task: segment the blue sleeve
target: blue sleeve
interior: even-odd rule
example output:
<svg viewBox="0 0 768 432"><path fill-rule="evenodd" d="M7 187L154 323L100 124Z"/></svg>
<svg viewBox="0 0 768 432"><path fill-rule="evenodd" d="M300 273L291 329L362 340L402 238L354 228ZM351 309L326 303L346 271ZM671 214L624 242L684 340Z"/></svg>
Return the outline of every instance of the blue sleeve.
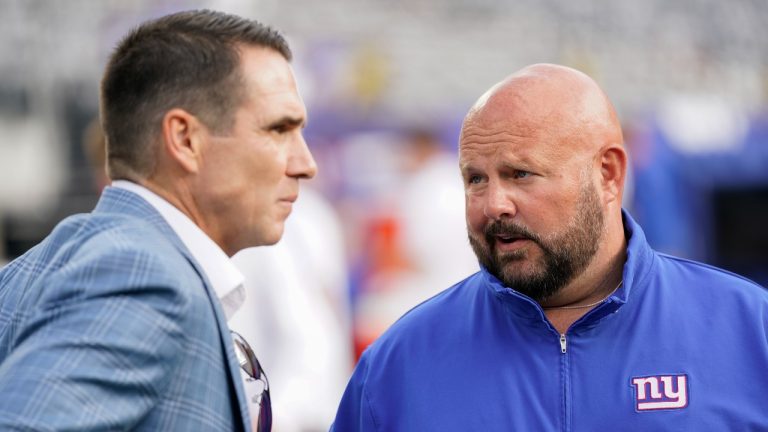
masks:
<svg viewBox="0 0 768 432"><path fill-rule="evenodd" d="M378 428L371 402L366 389L366 383L368 372L368 362L367 357L368 351L361 358L348 384L344 393L334 422L330 429L333 432L358 432L377 431Z"/></svg>
<svg viewBox="0 0 768 432"><path fill-rule="evenodd" d="M42 277L27 292L28 300L21 304L26 310L20 311L8 355L0 366L0 431L27 430L127 430L136 425L155 405L160 395L164 393L178 361L185 336L183 319L189 304L170 270L163 267L168 263L156 254L144 251L123 251L78 258Z"/></svg>

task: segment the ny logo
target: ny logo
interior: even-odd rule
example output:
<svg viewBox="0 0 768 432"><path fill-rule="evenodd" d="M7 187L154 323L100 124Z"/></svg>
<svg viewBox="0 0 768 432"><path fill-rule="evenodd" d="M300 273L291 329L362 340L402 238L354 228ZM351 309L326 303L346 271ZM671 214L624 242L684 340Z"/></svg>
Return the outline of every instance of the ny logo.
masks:
<svg viewBox="0 0 768 432"><path fill-rule="evenodd" d="M687 375L683 374L681 375L670 375L658 376L636 377L632 378L631 382L635 389L636 403L636 411L642 411L672 409L678 409L685 408L688 404Z"/></svg>

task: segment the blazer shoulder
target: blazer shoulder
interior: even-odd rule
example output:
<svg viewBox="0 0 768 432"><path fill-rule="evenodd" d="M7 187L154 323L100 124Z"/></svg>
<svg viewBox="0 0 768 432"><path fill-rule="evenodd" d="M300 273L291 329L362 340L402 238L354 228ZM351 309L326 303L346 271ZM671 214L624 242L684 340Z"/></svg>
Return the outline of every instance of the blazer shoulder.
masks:
<svg viewBox="0 0 768 432"><path fill-rule="evenodd" d="M46 299L76 298L82 295L112 295L115 291L129 293L152 286L184 296L189 292L205 291L197 288L203 285L203 279L188 253L184 252L180 240L172 238L152 224L130 215L109 215L89 214L69 218L58 225L47 239L16 264L24 274L13 276L14 282L27 284L27 290L40 293L44 304ZM56 290L35 289L34 285L57 286Z"/></svg>

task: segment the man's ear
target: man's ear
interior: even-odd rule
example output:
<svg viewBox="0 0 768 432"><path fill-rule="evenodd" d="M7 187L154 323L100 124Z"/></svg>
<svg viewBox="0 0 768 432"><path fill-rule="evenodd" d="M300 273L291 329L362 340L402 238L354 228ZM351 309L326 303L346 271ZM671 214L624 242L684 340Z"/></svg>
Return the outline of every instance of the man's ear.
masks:
<svg viewBox="0 0 768 432"><path fill-rule="evenodd" d="M600 154L600 162L601 184L604 196L605 202L610 202L617 199L621 204L627 167L627 155L623 146L619 144L613 144L603 149Z"/></svg>
<svg viewBox="0 0 768 432"><path fill-rule="evenodd" d="M162 120L162 127L163 149L170 160L176 162L177 166L188 173L197 173L200 168L202 145L206 135L206 130L204 126L195 116L184 110L179 108L173 108L165 113Z"/></svg>

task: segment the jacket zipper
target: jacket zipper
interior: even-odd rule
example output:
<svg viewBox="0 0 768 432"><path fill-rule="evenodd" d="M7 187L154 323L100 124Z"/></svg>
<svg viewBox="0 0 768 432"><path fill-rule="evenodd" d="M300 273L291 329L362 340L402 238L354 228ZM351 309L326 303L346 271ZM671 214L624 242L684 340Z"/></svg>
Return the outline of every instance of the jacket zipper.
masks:
<svg viewBox="0 0 768 432"><path fill-rule="evenodd" d="M563 383L562 394L562 408L563 412L562 423L564 432L568 432L571 430L570 417L569 413L570 407L569 395L570 391L570 370L569 359L567 355L567 338L565 332L559 335L559 340L562 357L561 358L561 371Z"/></svg>

